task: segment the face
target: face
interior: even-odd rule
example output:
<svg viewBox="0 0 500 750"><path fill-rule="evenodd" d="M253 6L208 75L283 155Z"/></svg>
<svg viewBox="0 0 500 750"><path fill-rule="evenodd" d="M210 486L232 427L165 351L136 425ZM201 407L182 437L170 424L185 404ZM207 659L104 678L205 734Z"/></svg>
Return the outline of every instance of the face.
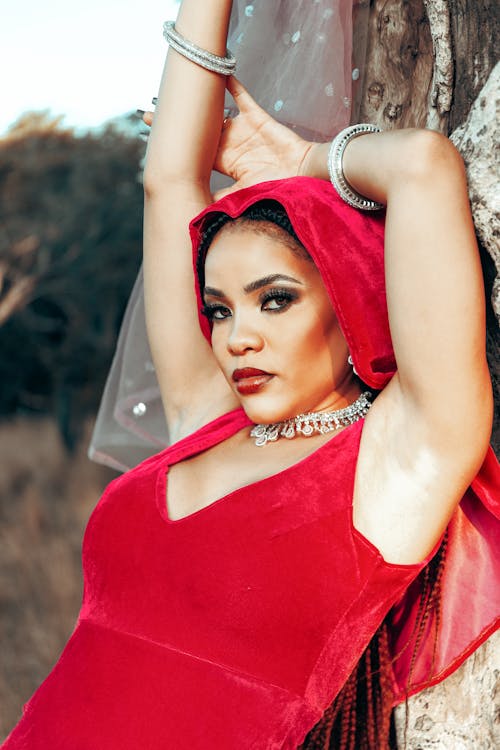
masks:
<svg viewBox="0 0 500 750"><path fill-rule="evenodd" d="M282 241L246 227L219 232L212 243L206 257L204 298L207 315L213 323L212 348L219 365L252 422L277 422L304 412L338 408L346 404L338 401L354 388L352 370L347 363L348 348L329 300L320 275L313 262L298 256Z"/></svg>

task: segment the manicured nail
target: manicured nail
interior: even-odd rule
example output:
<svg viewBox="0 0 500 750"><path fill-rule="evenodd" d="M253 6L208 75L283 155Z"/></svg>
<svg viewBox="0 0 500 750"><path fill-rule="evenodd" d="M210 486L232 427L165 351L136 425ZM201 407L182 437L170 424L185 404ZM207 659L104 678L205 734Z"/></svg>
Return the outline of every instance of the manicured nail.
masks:
<svg viewBox="0 0 500 750"><path fill-rule="evenodd" d="M156 106L158 102L158 97L153 97L152 102L153 105Z"/></svg>
<svg viewBox="0 0 500 750"><path fill-rule="evenodd" d="M142 119L143 115L144 117L145 111L141 109L137 109L136 112L137 117L138 117Z"/></svg>

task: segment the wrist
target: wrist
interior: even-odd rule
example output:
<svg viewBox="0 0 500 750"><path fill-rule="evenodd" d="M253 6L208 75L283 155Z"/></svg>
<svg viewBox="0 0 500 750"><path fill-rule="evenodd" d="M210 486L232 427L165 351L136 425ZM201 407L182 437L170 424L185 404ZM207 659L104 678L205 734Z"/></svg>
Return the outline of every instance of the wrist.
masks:
<svg viewBox="0 0 500 750"><path fill-rule="evenodd" d="M298 175L303 176L314 177L322 179L329 179L327 166L329 143L324 143L310 142L299 167Z"/></svg>
<svg viewBox="0 0 500 750"><path fill-rule="evenodd" d="M383 203L371 198L370 193L363 190L359 190L350 176L350 170L345 168L344 159L346 151L350 151L353 143L356 144L358 140L363 140L360 136L368 137L375 133L379 134L380 130L377 126L367 123L351 125L339 132L332 142L328 157L328 171L333 186L340 197L348 204L357 209L373 211L383 208ZM361 172L364 173L364 165L361 165Z"/></svg>

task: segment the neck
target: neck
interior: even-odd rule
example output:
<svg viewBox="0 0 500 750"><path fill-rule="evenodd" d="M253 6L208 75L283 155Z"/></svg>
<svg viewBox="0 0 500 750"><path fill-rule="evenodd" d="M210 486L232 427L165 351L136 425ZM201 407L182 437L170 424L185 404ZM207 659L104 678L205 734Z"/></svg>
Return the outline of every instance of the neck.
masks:
<svg viewBox="0 0 500 750"><path fill-rule="evenodd" d="M334 391L330 393L318 403L316 405L312 404L304 409L302 413L309 412L329 412L347 407L357 399L362 392L358 379L354 377L351 370L346 373L342 381L338 383Z"/></svg>
<svg viewBox="0 0 500 750"><path fill-rule="evenodd" d="M255 445L263 446L270 442L274 442L282 437L289 439L299 436L310 437L315 433L324 434L337 430L352 424L365 416L371 405L369 400L371 393L367 391L359 395L357 399L345 407L332 410L325 410L302 413L296 416L276 423L256 425L250 432L250 436L255 438Z"/></svg>

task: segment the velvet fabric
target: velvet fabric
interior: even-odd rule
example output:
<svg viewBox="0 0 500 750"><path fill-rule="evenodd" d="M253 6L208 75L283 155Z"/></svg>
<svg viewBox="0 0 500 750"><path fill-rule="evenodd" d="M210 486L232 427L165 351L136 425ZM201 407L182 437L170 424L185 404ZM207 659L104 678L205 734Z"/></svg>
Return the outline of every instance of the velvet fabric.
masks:
<svg viewBox="0 0 500 750"><path fill-rule="evenodd" d="M25 708L25 714L3 746L3 750L138 750L213 750L291 750L298 746L340 689L388 609L396 602L423 566L386 564L377 549L352 526L352 489L363 420L349 427L294 466L230 494L178 521L168 519L168 467L208 448L251 424L241 409L219 419L120 477L111 484L89 520L83 544L84 598L77 626L57 665Z"/></svg>
<svg viewBox="0 0 500 750"><path fill-rule="evenodd" d="M291 750L299 745L340 690L381 621L390 612L392 654L402 652L394 666L394 701L402 700L410 677L412 691L445 677L497 627L499 609L499 466L491 452L450 522L448 552L442 588L442 620L434 659L432 621L410 676L411 633L419 597L419 573L431 557L416 565L387 564L377 549L352 526L352 503L355 472L364 420L354 423L290 468L236 490L183 519L172 521L168 513L168 468L223 441L251 424L242 409L226 414L111 483L89 521L83 545L84 599L76 628L57 665L27 705L23 717L2 747L6 750L131 749L222 750ZM383 388L395 370L386 306L383 267L383 216L364 215L344 205L326 182L300 178L264 184L230 195L204 212L191 225L195 258L206 215L223 210L234 217L261 199L277 200L285 207L296 232L318 266L362 379L373 387ZM210 336L208 322L199 316L206 337Z"/></svg>
<svg viewBox="0 0 500 750"><path fill-rule="evenodd" d="M376 390L385 387L397 369L389 328L384 269L384 212L368 213L353 209L341 200L329 182L305 176L263 183L229 194L202 212L192 221L190 229L193 246L193 261L196 266L200 242L205 226L222 212L235 219L252 205L262 200L274 200L285 208L294 230L319 270L351 353L356 371L364 382ZM392 642L395 702L403 700L408 690L413 693L446 677L498 627L500 608L500 467L490 447L482 467L449 523L447 560L442 583L442 620L434 649L435 622L431 619L410 678L411 648L407 645L413 630L420 593L417 581L393 610ZM210 325L200 311L200 326L206 338L210 339ZM199 312L203 304L197 278L195 284Z"/></svg>
<svg viewBox="0 0 500 750"><path fill-rule="evenodd" d="M342 201L329 183L323 180L301 177L262 183L230 194L206 209L190 225L195 263L201 236L206 223L222 212L235 219L252 205L262 200L274 200L284 207L298 237L313 259L320 272L350 350L356 369L363 381L373 388L382 389L397 369L390 334L385 291L384 256L384 215L378 212L375 216L352 209ZM205 317L200 314L200 325L205 336L210 340L210 327ZM198 283L196 283L198 306L201 311L202 303Z"/></svg>

